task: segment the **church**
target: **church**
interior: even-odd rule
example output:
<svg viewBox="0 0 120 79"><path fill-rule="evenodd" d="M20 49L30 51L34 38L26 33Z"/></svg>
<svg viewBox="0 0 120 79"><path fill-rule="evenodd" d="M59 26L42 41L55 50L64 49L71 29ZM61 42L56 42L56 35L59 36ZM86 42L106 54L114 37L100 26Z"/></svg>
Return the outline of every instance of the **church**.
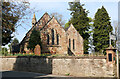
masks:
<svg viewBox="0 0 120 79"><path fill-rule="evenodd" d="M82 37L77 31L71 23L70 26L67 28L65 30L55 18L54 16L52 17L50 17L48 13L46 13L37 21L34 13L34 16L33 14L32 23L32 28L28 31L23 39L20 44L20 51L28 51L27 47L29 39L33 29L35 28L39 28L38 29L40 32L41 41L42 45L41 43L42 48L41 52L44 53L58 54L67 55L65 54L72 55L77 55L84 54L83 45L84 47L83 43L83 39Z"/></svg>

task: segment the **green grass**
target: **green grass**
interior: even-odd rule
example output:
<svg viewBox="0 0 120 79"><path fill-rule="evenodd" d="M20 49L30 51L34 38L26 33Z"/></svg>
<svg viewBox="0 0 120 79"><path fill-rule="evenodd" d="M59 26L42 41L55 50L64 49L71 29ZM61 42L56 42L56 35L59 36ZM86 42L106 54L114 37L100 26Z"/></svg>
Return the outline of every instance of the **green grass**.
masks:
<svg viewBox="0 0 120 79"><path fill-rule="evenodd" d="M34 53L27 53L29 54L23 53L14 53L16 54L8 53L2 53L0 50L1 55L4 56L50 56L54 57L61 56L70 56L68 54L66 55L54 54L47 53L43 53L39 55L35 55ZM93 53L91 54L87 54L79 55L75 55L78 57L83 57L86 56L84 57L91 56L106 56L100 53L98 55L97 53Z"/></svg>
<svg viewBox="0 0 120 79"><path fill-rule="evenodd" d="M2 54L2 56L51 56L51 54L47 53L42 54L38 55L36 55L33 53L25 54L27 53L17 53L13 54L11 53L7 53L9 54L4 55L6 54Z"/></svg>

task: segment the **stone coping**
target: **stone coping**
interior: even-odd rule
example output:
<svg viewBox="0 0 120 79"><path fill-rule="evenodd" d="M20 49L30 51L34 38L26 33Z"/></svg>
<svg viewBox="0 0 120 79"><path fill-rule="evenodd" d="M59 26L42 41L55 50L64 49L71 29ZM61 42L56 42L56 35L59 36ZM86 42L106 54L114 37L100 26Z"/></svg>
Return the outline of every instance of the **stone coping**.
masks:
<svg viewBox="0 0 120 79"><path fill-rule="evenodd" d="M106 56L0 56L0 58L46 58L59 59L65 59L63 58L68 59L106 59Z"/></svg>

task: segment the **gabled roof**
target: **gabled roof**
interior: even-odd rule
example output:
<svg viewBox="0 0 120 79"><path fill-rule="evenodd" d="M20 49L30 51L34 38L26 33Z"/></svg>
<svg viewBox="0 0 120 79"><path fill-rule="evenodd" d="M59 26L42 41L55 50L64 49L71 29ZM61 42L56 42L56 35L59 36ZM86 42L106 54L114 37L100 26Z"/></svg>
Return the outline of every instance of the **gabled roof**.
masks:
<svg viewBox="0 0 120 79"><path fill-rule="evenodd" d="M65 32L65 30L64 29L55 17L54 16L41 28L41 30L53 19L55 19L57 22L61 27L61 29L62 27Z"/></svg>
<svg viewBox="0 0 120 79"><path fill-rule="evenodd" d="M51 18L47 12L45 12L41 18L37 21L36 22L34 25L35 26L43 17L43 16L47 15Z"/></svg>
<svg viewBox="0 0 120 79"><path fill-rule="evenodd" d="M52 17L44 26L39 30L41 30L54 18Z"/></svg>
<svg viewBox="0 0 120 79"><path fill-rule="evenodd" d="M66 28L63 29L66 31L68 30L70 26Z"/></svg>
<svg viewBox="0 0 120 79"><path fill-rule="evenodd" d="M72 23L69 25L70 26L65 29L67 32L69 28L72 27L76 30L73 25Z"/></svg>
<svg viewBox="0 0 120 79"><path fill-rule="evenodd" d="M38 22L42 19L45 14L46 14L50 17L48 13L47 12L45 13L44 14L34 25L26 34L22 41L19 43L22 44L22 43L26 38L28 33L30 33L35 27Z"/></svg>
<svg viewBox="0 0 120 79"><path fill-rule="evenodd" d="M65 29L66 31L67 32L70 28L71 27L75 28L74 29L82 38L83 40L83 38L76 29L73 25L72 23L69 25L70 26Z"/></svg>
<svg viewBox="0 0 120 79"><path fill-rule="evenodd" d="M112 49L115 50L117 49L115 48L111 45L107 48L105 49L110 50Z"/></svg>
<svg viewBox="0 0 120 79"><path fill-rule="evenodd" d="M47 15L51 18L47 12L45 12L41 18L36 22L39 22L43 17L43 16Z"/></svg>
<svg viewBox="0 0 120 79"><path fill-rule="evenodd" d="M22 44L22 43L26 38L28 33L29 33L33 30L35 26L33 26L26 34L22 41L19 43Z"/></svg>

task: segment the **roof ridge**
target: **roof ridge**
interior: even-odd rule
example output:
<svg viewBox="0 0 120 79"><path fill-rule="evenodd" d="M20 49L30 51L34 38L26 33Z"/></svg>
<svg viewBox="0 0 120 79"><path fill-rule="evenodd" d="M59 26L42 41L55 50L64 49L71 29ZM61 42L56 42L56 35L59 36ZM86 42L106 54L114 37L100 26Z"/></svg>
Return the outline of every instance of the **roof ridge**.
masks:
<svg viewBox="0 0 120 79"><path fill-rule="evenodd" d="M39 30L42 30L53 18L54 17L50 18L50 20Z"/></svg>
<svg viewBox="0 0 120 79"><path fill-rule="evenodd" d="M42 16L37 22L41 20L46 13L50 18L51 18L49 14L46 12L42 15Z"/></svg>
<svg viewBox="0 0 120 79"><path fill-rule="evenodd" d="M62 27L62 26L58 20L53 16L58 23L64 30L65 31L64 27Z"/></svg>
<svg viewBox="0 0 120 79"><path fill-rule="evenodd" d="M63 29L65 32L65 30L58 21L54 16L42 27L40 30L42 30L54 17L57 22Z"/></svg>
<svg viewBox="0 0 120 79"><path fill-rule="evenodd" d="M66 31L70 28L71 24L70 23L69 27L68 27L65 29Z"/></svg>

